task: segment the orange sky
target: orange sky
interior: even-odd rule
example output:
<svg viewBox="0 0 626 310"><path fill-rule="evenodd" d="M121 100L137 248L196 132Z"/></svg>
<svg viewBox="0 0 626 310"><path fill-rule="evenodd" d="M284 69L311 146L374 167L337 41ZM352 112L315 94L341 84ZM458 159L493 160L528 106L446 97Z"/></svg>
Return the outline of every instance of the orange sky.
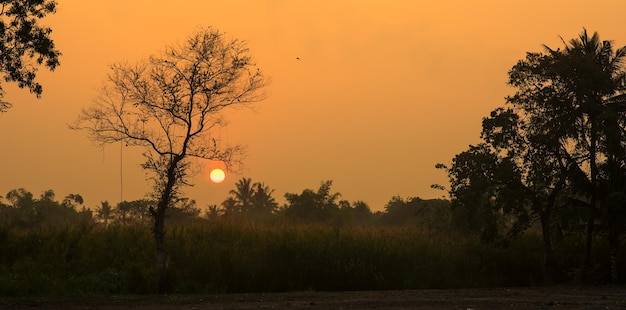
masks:
<svg viewBox="0 0 626 310"><path fill-rule="evenodd" d="M5 84L7 99L15 104L8 113L0 114L0 196L12 189L23 187L37 195L48 188L56 191L58 200L70 193L82 194L88 207L94 207L104 200L116 204L120 198L120 145L95 148L83 133L70 131L67 127L77 116L80 109L88 106L108 73L108 64L124 61L135 62L183 40L199 27L212 26L239 39L246 40L258 65L273 82L267 89L269 97L253 110L240 110L229 114L230 125L219 133L227 142L248 145L243 175L231 175L221 184L209 183L205 175L194 178L195 186L186 192L201 207L223 201L240 177L250 177L275 189L275 197L282 203L285 192L300 192L306 188L317 189L322 180L333 180L333 189L342 193L345 200L365 200L373 210L380 210L393 195L435 198L443 194L429 188L432 183L447 184L447 176L433 167L437 162L449 163L452 157L478 141L481 119L496 107L504 104L504 97L514 91L506 86L507 71L529 51L539 51L544 43L552 47L560 47L559 34L569 41L585 27L620 46L626 45L626 32L623 26L624 1L602 1L590 6L589 1L361 1L200 1L173 1L81 0L59 0L57 13L44 21L53 28L53 37L62 53L61 65L53 74L41 69L39 77L44 87L43 98L38 100L27 92ZM123 152L123 200L141 199L151 189L138 165L142 162L141 151L125 148Z"/></svg>

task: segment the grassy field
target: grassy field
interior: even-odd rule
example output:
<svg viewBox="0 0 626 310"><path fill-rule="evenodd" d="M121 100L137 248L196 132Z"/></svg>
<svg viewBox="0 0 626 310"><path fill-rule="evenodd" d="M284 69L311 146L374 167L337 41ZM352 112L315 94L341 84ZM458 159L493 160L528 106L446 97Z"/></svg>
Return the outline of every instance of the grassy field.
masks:
<svg viewBox="0 0 626 310"><path fill-rule="evenodd" d="M229 223L205 223L170 227L167 232L168 272L171 293L180 294L246 293L253 292L389 290L415 289L537 286L542 284L542 251L540 238L533 234L527 234L513 240L506 247L486 244L471 236L429 232L413 227L391 228L340 228L317 225L241 225ZM154 244L149 226L102 226L90 224L17 231L0 228L0 296L88 295L117 294L149 294L155 291ZM567 252L578 253L577 244L559 247L561 283L569 280L567 270L574 268L578 261Z"/></svg>

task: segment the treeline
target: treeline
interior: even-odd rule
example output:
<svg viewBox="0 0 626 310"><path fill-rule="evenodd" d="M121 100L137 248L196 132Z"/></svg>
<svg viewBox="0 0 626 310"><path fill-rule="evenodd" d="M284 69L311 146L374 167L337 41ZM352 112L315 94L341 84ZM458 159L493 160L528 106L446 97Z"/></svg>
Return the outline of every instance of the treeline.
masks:
<svg viewBox="0 0 626 310"><path fill-rule="evenodd" d="M467 210L446 200L392 197L383 211L373 212L362 201L348 202L331 189L332 182L322 182L318 189L286 194L287 202L278 207L272 197L273 190L245 178L240 180L224 203L201 210L192 200L179 199L170 210L165 243L168 251L168 292L179 293L253 292L308 290L360 290L524 286L544 285L545 269L540 227L534 226L520 234L495 242L485 239L482 230L470 224ZM37 198L25 189L12 190L0 207L0 296L99 294L143 294L157 291L156 271L152 263L155 250L150 212L154 202L149 199L118 203L115 207L103 201L93 212L83 205L80 195L72 194L59 201L55 199L53 191L46 191ZM554 276L556 284L574 281L584 239L581 228L573 225L554 245L554 263L562 270ZM598 260L595 264L597 276L593 283L606 283L609 260ZM604 257L610 248L603 239L595 239L593 257ZM625 256L621 249L618 255L620 263ZM503 219L510 215L501 213Z"/></svg>
<svg viewBox="0 0 626 310"><path fill-rule="evenodd" d="M203 209L197 206L195 201L187 198L176 199L168 209L167 220L169 225L196 223L216 223L220 222L266 224L284 223L303 224L319 224L337 227L350 226L361 227L418 225L421 229L434 230L450 230L452 214L449 201L441 199L424 200L417 197L402 198L398 196L392 197L383 210L373 212L365 201L349 201L341 199L341 193L332 191L332 181L322 181L318 189L306 189L299 193L287 193L285 197L287 202L280 207L273 196L274 190L263 183L254 182L249 178L241 178L229 195L220 205L209 205ZM78 194L71 194L58 201L53 190L47 190L37 197L27 190L22 188L8 191L4 200L0 200L0 223L1 227L26 229L54 225L61 225L78 222L99 225L106 227L110 225L142 225L147 227L153 224L151 210L156 202L150 199L123 201L112 206L107 200L94 207L84 206L82 196Z"/></svg>

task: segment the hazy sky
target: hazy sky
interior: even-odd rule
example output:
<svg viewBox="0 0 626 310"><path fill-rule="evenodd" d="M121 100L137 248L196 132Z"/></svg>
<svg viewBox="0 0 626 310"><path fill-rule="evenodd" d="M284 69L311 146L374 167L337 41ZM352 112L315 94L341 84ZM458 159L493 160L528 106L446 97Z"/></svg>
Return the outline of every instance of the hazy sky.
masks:
<svg viewBox="0 0 626 310"><path fill-rule="evenodd" d="M68 124L75 120L80 110L89 105L108 74L108 65L117 62L136 62L184 40L199 27L211 26L246 42L260 69L272 79L266 100L256 105L256 110L239 110L228 114L229 126L218 134L223 140L248 146L242 175L229 175L221 185L208 182L208 169L194 179L195 186L186 192L201 207L223 201L238 178L249 177L276 190L274 195L282 204L286 192L300 192L306 188L317 189L323 180L333 180L333 189L343 194L343 199L366 201L373 210L380 210L393 195L438 198L443 193L429 188L432 183L448 184L444 172L434 169L436 162L449 163L453 156L479 140L481 118L504 103L504 97L514 91L506 85L507 71L529 51L540 51L542 44L560 48L559 35L568 40L579 34L583 27L600 33L602 39L614 40L617 47L626 45L623 17L626 1L532 1L363 1L263 1L59 0L57 13L43 22L53 28L53 37L62 54L61 65L53 74L42 69L38 75L44 87L43 98L37 100L25 90L3 84L14 107L0 116L0 195L5 196L10 189L23 187L37 195L52 188L60 199L71 192L81 194L92 209L105 199L115 205L120 199L120 154L123 159L123 200L141 199L151 188L139 166L141 150L112 145L104 148L94 147L83 132L69 131Z"/></svg>

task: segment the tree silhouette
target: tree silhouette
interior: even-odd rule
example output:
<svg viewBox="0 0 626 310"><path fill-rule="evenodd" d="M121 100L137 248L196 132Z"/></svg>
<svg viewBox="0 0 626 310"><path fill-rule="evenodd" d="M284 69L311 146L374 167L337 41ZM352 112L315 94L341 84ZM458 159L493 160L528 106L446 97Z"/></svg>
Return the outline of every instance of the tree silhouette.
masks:
<svg viewBox="0 0 626 310"><path fill-rule="evenodd" d="M544 138L561 144L568 160L569 182L584 199L578 201L588 206L586 245L579 276L581 282L585 272L589 268L595 222L602 211L602 196L599 188L601 173L598 168L607 159L616 157L611 155L624 140L623 136L624 121L626 81L623 64L626 57L626 47L614 49L610 41L601 41L597 32L590 37L585 29L578 37L567 42L563 41L565 46L563 50L545 47L547 53L528 53L525 59L518 62L509 73L509 84L518 89L514 96L507 98L508 101L531 117L535 132L542 133Z"/></svg>
<svg viewBox="0 0 626 310"><path fill-rule="evenodd" d="M537 218L541 225L544 249L544 279L547 284L553 284L555 264L551 239L552 216L559 200L563 200L567 173L567 163L562 146L553 139L546 139L542 133L538 134L532 121L540 119L538 114L533 117L524 117L510 107L504 108L500 107L491 112L489 117L483 118L481 138L485 141L454 157L451 168L443 167L447 170L451 183L450 194L453 199L453 207L464 210L469 227L481 227L483 236L491 240L499 237L505 230L505 237L514 236L527 229Z"/></svg>
<svg viewBox="0 0 626 310"><path fill-rule="evenodd" d="M6 197L12 205L4 209L1 216L8 227L15 225L24 228L28 228L41 227L49 225L57 225L77 223L88 223L92 221L92 216L91 211L85 208L78 210L74 207L68 207L66 201L59 203L55 198L55 192L52 190L47 190L42 192L38 199L34 197L32 193L23 188L8 191ZM81 195L73 194L75 198Z"/></svg>
<svg viewBox="0 0 626 310"><path fill-rule="evenodd" d="M252 182L251 178L241 178L235 185L235 189L230 190L230 197L222 204L226 209L225 214L231 214L235 213L243 216L248 219L259 220L266 220L270 218L276 210L278 205L272 196L273 190L263 183Z"/></svg>
<svg viewBox="0 0 626 310"><path fill-rule="evenodd" d="M235 185L235 189L228 191L233 197L236 202L237 210L242 213L250 213L253 208L253 203L254 191L252 182L250 178L241 178Z"/></svg>
<svg viewBox="0 0 626 310"><path fill-rule="evenodd" d="M100 206L96 208L96 218L102 220L105 227L107 227L113 211L111 206L108 201L102 201Z"/></svg>
<svg viewBox="0 0 626 310"><path fill-rule="evenodd" d="M317 191L306 189L300 194L290 193L285 194L287 204L281 212L287 217L296 220L306 222L325 222L329 220L336 214L339 209L338 199L341 197L341 193L331 193L332 181L323 181Z"/></svg>
<svg viewBox="0 0 626 310"><path fill-rule="evenodd" d="M77 194L68 194L64 199L61 204L65 207L76 211L78 206L82 206L84 201L81 195Z"/></svg>
<svg viewBox="0 0 626 310"><path fill-rule="evenodd" d="M215 204L210 204L212 205L208 205L206 210L204 214L207 219L211 221L214 221L219 219L223 214L223 210L219 208L219 206Z"/></svg>
<svg viewBox="0 0 626 310"><path fill-rule="evenodd" d="M16 82L20 88L26 87L39 98L42 93L42 87L36 80L37 67L42 65L53 71L59 64L59 57L61 53L55 49L54 41L50 37L52 30L47 27L43 27L37 22L49 14L55 13L57 2L53 0L49 1L41 0L4 0L0 9L0 69L6 82ZM4 100L4 91L0 85L0 112L4 112L11 107L10 103Z"/></svg>
<svg viewBox="0 0 626 310"><path fill-rule="evenodd" d="M112 66L107 85L102 88L101 94L88 109L83 110L72 128L86 130L91 140L100 145L122 141L131 146L144 147L146 161L142 167L151 175L157 207L150 210L154 220L154 234L157 248L156 258L159 292L167 292L166 264L167 260L164 240L164 224L166 212L171 203L180 195L180 188L189 184L192 158L219 160L231 166L237 162L242 152L242 147L222 145L213 130L225 124L221 114L224 109L247 105L263 99L261 91L267 82L252 61L244 42L234 39L227 39L222 32L208 28L196 32L182 45L166 48L161 55L150 57L148 61L136 65L118 64Z"/></svg>
<svg viewBox="0 0 626 310"><path fill-rule="evenodd" d="M253 215L258 219L267 219L272 216L277 209L278 204L272 195L275 190L268 188L270 187L262 183L255 183L253 189L252 206L253 204Z"/></svg>
<svg viewBox="0 0 626 310"><path fill-rule="evenodd" d="M221 203L221 205L223 212L223 216L227 218L234 218L239 216L241 212L238 207L238 203L236 199L233 197L228 197L226 200Z"/></svg>

